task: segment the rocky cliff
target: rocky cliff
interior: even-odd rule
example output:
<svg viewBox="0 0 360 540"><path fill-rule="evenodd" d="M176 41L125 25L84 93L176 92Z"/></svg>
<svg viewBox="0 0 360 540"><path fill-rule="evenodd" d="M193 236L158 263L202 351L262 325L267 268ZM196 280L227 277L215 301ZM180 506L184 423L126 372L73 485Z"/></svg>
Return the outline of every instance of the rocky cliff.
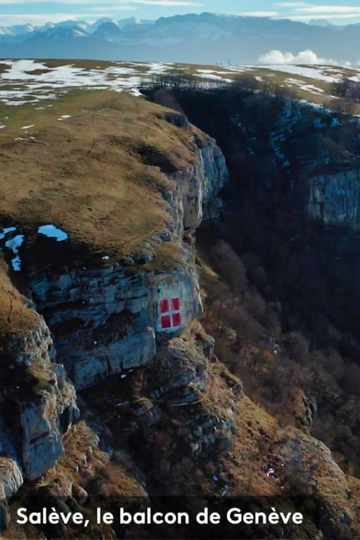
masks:
<svg viewBox="0 0 360 540"><path fill-rule="evenodd" d="M359 211L360 207L360 182L359 169L355 170L349 170L333 175L323 175L310 178L309 187L308 212L311 219L317 219L329 224L358 225L360 217Z"/></svg>
<svg viewBox="0 0 360 540"><path fill-rule="evenodd" d="M208 218L216 217L218 209L217 195L226 182L228 175L224 158L214 140L201 139L197 134L194 150L194 162L189 168L169 174L170 188L166 194L168 220L166 232L156 239L160 247L169 245L179 252L181 258L172 269L165 271L157 264L156 251L146 242L134 257L103 268L84 267L73 269L66 266L54 271L45 268L29 274L29 287L37 308L45 317L54 337L57 353L77 389L83 389L114 373L148 364L156 355L156 336L160 334L172 334L184 329L202 313L202 307L197 273L194 262L194 253L191 243L184 243L184 231L189 236L202 222L204 215ZM177 305L170 305L176 299Z"/></svg>
<svg viewBox="0 0 360 540"><path fill-rule="evenodd" d="M62 436L79 415L74 387L68 379L64 367L55 362L55 351L49 330L43 318L30 307L28 301L15 290L6 276L6 267L2 265L1 293L2 303L0 364L1 362L0 423L0 453L1 457L0 476L0 498L9 497L19 489L24 480L34 480L46 472L64 452Z"/></svg>
<svg viewBox="0 0 360 540"><path fill-rule="evenodd" d="M63 235L42 237L31 232L32 222L5 228L1 236L3 249L11 262L19 232L27 234L27 247L20 251L21 265L12 268L22 272L21 286L31 300L31 304L13 288L3 267L4 295L13 290L8 313L4 310L4 322L2 356L3 360L0 425L1 491L3 497L14 495L24 479L35 480L53 466L64 451L62 437L78 417L75 389L84 390L117 373L125 373L155 362L160 345L184 331L203 311L195 262L192 234L205 217L209 219L216 217L218 210L217 195L226 182L228 175L224 157L214 141L185 123L184 129L173 127L173 116L170 122L160 119L159 130L168 127L183 137L186 162L178 152L179 168L168 164L169 158L155 148L155 140L140 150L140 158L145 161L146 172L158 175L166 188L156 195L156 204L162 208L158 229L148 231L138 240L136 229L127 252L121 258L103 254L94 261L83 241L78 250L71 227L52 227ZM47 249L56 250L58 245L64 259L54 262L45 259ZM15 302L24 322L19 321L13 306ZM12 326L13 318L18 328L17 333ZM36 197L31 204L38 208ZM106 238L102 251L106 253ZM157 118L161 109L156 107Z"/></svg>
<svg viewBox="0 0 360 540"><path fill-rule="evenodd" d="M118 508L121 497L261 495L277 496L310 493L324 509L321 528L312 515L303 538L318 538L321 530L339 539L338 528L344 525L351 533L356 524L356 507L349 494L353 487L332 458L328 449L300 430L279 427L277 421L245 397L241 382L216 358L214 341L197 320L203 312L194 240L196 228L205 220L216 218L221 205L217 196L228 179L225 160L215 141L191 125L181 115L139 98L94 92L65 102L76 113L67 123L47 120L32 140L7 141L0 156L8 165L2 186L0 247L11 268L1 267L0 307L1 354L0 429L0 501L13 496L26 478L27 485L19 494L22 504L89 511L105 504ZM11 538L77 537L79 530L63 527L18 529L12 520L7 533ZM113 528L90 530L94 538L123 537L129 531ZM332 497L328 481L336 476L337 491ZM4 520L0 503L0 520Z"/></svg>

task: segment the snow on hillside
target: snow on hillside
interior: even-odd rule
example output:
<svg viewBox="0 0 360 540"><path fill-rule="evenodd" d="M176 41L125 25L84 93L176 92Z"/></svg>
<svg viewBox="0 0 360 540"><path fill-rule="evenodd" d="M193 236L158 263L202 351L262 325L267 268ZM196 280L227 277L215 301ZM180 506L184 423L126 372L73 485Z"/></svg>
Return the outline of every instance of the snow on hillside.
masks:
<svg viewBox="0 0 360 540"><path fill-rule="evenodd" d="M268 78L287 88L295 88L302 93L301 97L311 102L317 97L329 95L332 83L340 81L346 76L360 81L360 70L351 69L350 74L347 69L336 66L308 66L286 65L258 66L198 66L186 64L157 63L107 62L65 61L0 60L0 102L13 106L53 99L66 93L73 88L112 89L119 92L128 91L138 95L141 82L151 81L154 76L176 71L191 74L204 84L213 84L219 82L230 83L237 77L247 73L259 80Z"/></svg>
<svg viewBox="0 0 360 540"><path fill-rule="evenodd" d="M258 66L268 69L297 75L329 83L340 82L342 79L342 74L336 70L332 68L324 66L301 66L289 64L285 65L281 63L280 65L262 66ZM328 71L332 74L327 74Z"/></svg>

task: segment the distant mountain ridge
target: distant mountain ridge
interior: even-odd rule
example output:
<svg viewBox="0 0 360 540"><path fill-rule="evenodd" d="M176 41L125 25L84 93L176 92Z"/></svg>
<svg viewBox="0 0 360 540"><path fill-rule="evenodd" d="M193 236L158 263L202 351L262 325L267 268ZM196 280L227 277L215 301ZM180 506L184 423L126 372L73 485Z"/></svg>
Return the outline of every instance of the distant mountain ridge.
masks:
<svg viewBox="0 0 360 540"><path fill-rule="evenodd" d="M72 20L68 20L55 23L49 22L42 26L34 26L30 23L22 25L4 26L0 26L0 35L15 36L21 35L25 37L31 33L45 31L52 28L70 27L68 28L79 27L90 34L97 30L102 24L111 23L116 25L122 29L129 25L134 25L153 24L155 21L132 18L123 19L116 21L110 18L103 18L98 20L94 23L89 23L85 21Z"/></svg>
<svg viewBox="0 0 360 540"><path fill-rule="evenodd" d="M295 54L310 48L320 58L333 60L339 63L347 61L354 63L360 62L360 53L353 45L360 36L360 25L335 26L322 21L318 24L307 24L290 20L203 13L199 15L190 14L159 19L155 21L139 20L133 17L117 21L105 17L91 24L84 21L65 21L58 23L48 23L42 27L34 27L29 24L20 26L0 27L0 58L41 58L115 60L202 63L206 64L223 63L239 64L256 63L260 56L274 49Z"/></svg>

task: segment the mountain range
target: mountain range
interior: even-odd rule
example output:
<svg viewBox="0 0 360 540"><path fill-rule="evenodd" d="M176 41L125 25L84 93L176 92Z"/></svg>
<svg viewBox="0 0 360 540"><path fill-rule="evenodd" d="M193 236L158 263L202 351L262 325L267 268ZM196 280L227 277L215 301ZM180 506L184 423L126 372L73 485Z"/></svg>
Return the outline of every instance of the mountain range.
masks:
<svg viewBox="0 0 360 540"><path fill-rule="evenodd" d="M263 17L249 17L203 13L199 15L192 14L163 18L154 21L131 18L117 21L107 18L101 19L91 24L84 21L65 21L58 23L48 23L41 27L34 27L30 24L7 27L0 27L0 58L38 58L116 60L200 63L207 64L221 63L237 64L256 63L261 56L275 49L285 53L289 52L295 55L309 48L320 59L330 59L339 63L346 61L357 64L360 59L360 52L352 45L360 39L360 24L336 26L321 20L317 25L314 20L309 24L283 19L276 20Z"/></svg>

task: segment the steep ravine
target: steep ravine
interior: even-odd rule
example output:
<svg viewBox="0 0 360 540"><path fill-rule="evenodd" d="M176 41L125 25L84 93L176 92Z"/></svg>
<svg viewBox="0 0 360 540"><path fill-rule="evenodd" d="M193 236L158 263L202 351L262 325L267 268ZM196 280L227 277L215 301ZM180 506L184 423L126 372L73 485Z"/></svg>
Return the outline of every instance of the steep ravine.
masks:
<svg viewBox="0 0 360 540"><path fill-rule="evenodd" d="M204 219L216 218L220 205L218 194L229 179L225 159L215 142L182 120L181 135L187 142L192 163L167 172L152 161L148 168L162 174L169 187L161 196L166 201L165 232L151 235L121 260L101 252L101 263L86 259L64 265L48 266L32 256L31 243L26 247L22 288L27 290L29 300L23 297L6 281L3 294L14 296L14 302L9 302L8 323L18 311L18 327L3 323L4 344L1 359L4 364L0 416L2 527L8 526L7 537L15 539L77 537L78 531L55 528L19 530L7 516L4 501L9 498L11 511L15 492L27 481L18 493L24 505L45 500L56 507L91 509L104 503L116 507L124 495L147 497L177 495L260 495L277 496L287 494L291 508L296 509L292 495L310 493L316 503L301 538L354 538L357 522L356 494L360 489L357 480L345 476L323 444L296 429L281 429L275 420L245 397L241 382L230 373L215 355L213 338L207 335L198 320L203 311L194 243L194 232ZM124 530L93 530L93 538L122 537ZM169 120L178 123L182 118L176 115ZM122 216L114 215L112 226ZM315 519L321 508L321 523Z"/></svg>

